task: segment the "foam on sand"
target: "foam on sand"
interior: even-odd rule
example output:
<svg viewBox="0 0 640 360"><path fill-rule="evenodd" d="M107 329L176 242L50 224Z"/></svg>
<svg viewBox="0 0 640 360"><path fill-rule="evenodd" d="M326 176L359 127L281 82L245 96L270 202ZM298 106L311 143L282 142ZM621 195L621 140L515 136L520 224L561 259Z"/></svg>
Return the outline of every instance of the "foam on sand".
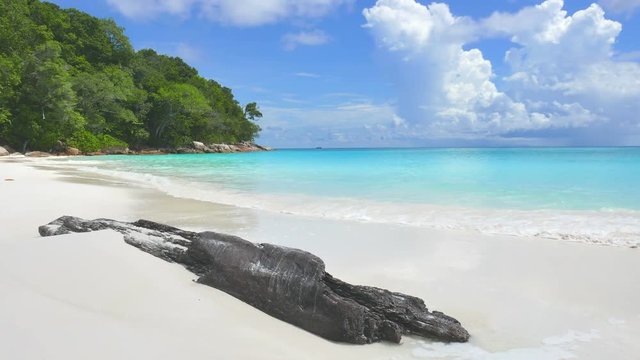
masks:
<svg viewBox="0 0 640 360"><path fill-rule="evenodd" d="M131 182L147 188L159 190L171 196L281 213L340 220L406 225L434 229L450 229L503 235L535 237L603 245L626 246L640 246L640 211L617 209L583 210L528 210L475 208L409 203L399 203L347 198L331 198L302 195L275 195L256 192L236 191L213 184L140 172L124 171L100 167L98 162L84 162L64 163L50 162L55 166L103 175Z"/></svg>
<svg viewBox="0 0 640 360"><path fill-rule="evenodd" d="M570 330L565 335L546 338L542 340L542 345L538 347L522 348L515 348L502 351L488 351L478 346L469 344L448 344L437 342L428 343L421 340L421 346L413 350L412 355L417 358L432 359L465 360L560 360L577 358L576 354L572 351L578 348L580 342L588 342L596 340L600 337L597 330L592 330L588 332L580 332Z"/></svg>

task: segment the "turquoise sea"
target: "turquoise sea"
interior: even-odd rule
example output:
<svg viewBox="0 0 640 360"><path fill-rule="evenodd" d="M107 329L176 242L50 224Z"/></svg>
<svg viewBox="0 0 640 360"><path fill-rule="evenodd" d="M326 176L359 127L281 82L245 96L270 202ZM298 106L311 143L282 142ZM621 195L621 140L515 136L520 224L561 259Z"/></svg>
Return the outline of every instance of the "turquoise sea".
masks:
<svg viewBox="0 0 640 360"><path fill-rule="evenodd" d="M67 161L75 166L112 176L123 177L177 196L286 213L351 220L392 223L439 228L465 229L493 233L536 236L612 244L631 244L640 242L640 148L461 148L280 150L260 153L175 155L155 156L110 156L90 158L73 158Z"/></svg>

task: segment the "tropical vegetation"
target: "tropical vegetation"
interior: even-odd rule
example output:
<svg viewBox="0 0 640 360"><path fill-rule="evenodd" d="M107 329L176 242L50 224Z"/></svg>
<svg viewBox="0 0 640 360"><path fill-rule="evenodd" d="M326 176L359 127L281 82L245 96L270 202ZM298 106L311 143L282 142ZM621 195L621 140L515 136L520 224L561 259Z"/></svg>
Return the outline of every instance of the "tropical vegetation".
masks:
<svg viewBox="0 0 640 360"><path fill-rule="evenodd" d="M193 141L208 143L233 143L253 140L261 130L254 121L262 115L256 103L249 103L243 108L234 97L230 89L213 80L204 78L192 67L179 58L162 55L151 49L135 51L123 30L112 19L100 19L74 9L63 9L53 4L36 0L1 0L0 5L0 144L7 144L21 151L34 150L49 151L61 145L76 147L83 151L96 151L111 147L181 147Z"/></svg>

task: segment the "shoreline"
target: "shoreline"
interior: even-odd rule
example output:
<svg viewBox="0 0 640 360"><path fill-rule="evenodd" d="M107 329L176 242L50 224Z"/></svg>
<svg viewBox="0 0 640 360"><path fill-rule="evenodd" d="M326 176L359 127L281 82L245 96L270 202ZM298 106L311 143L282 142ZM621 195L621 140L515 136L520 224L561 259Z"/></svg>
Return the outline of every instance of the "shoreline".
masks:
<svg viewBox="0 0 640 360"><path fill-rule="evenodd" d="M458 231L490 235L502 235L518 237L528 237L581 243L604 246L617 246L635 249L640 245L640 211L629 209L519 209L480 207L466 207L443 204L428 204L409 202L389 202L363 198L317 196L306 194L283 194L234 191L204 179L190 179L183 176L167 176L161 173L138 171L134 168L121 168L110 166L99 166L100 162L78 161L53 158L44 161L53 169L93 173L99 177L108 177L119 181L131 183L146 189L157 190L171 197L201 200L216 204L221 204L248 209L330 220L355 221L365 223L409 226L434 230ZM125 164L129 160L112 158L107 162L116 164L120 160Z"/></svg>
<svg viewBox="0 0 640 360"><path fill-rule="evenodd" d="M323 358L330 356L356 359L469 358L473 354L491 359L508 355L556 360L570 353L582 359L598 359L607 356L626 358L640 351L635 340L640 333L640 292L632 286L640 270L635 249L597 246L526 237L514 237L302 217L172 197L154 190L139 188L121 179L113 182L87 172L35 169L32 165L41 161L0 161L0 177L15 180L1 183L0 193L10 206L2 208L2 226L5 236L0 245L10 259L1 266L0 285L4 296L0 318L8 338L0 340L4 347L18 351L15 344L38 343L42 346L24 350L34 356L18 355L13 358L34 358L38 350L50 358L79 358L93 353L100 340L94 337L102 326L101 335L116 345L99 359L145 354L167 359L178 354L200 359L215 353L235 358ZM422 297L430 308L441 310L458 318L472 333L471 343L455 347L408 338L399 346L379 344L356 347L333 344L275 320L226 295L191 284L178 266L167 268L126 246L108 232L74 235L48 239L37 237L37 227L65 214L88 218L109 217L121 220L147 219L195 230L208 229L237 235L253 241L274 243L310 251L325 260L328 271L354 283L369 284ZM61 320L54 315L63 309L69 313L67 335L81 336L86 343L78 348L76 357L63 356L72 345L69 338L51 333ZM131 348L118 331L147 339ZM167 342L152 351L148 335L148 331ZM157 303L149 310L135 300L135 295ZM98 290L95 297L80 291L83 283ZM209 304L189 310L197 301L191 295ZM163 295L148 287L151 278L156 290L165 289ZM209 341L194 345L190 336ZM174 334L170 329L189 330L184 334ZM215 328L201 317L217 324ZM55 297L63 302L48 302ZM89 314L100 315L89 320Z"/></svg>
<svg viewBox="0 0 640 360"><path fill-rule="evenodd" d="M7 156L23 156L33 158L60 157L75 156L94 156L117 155L158 155L181 154L229 153L260 152L275 150L270 147L261 145L251 142L244 142L229 144L224 143L214 144L205 144L201 142L193 141L191 145L177 148L148 148L132 150L128 148L115 148L103 150L95 152L83 152L75 148L62 146L60 150L55 152L33 151L27 152L23 154L7 146L0 146L0 158Z"/></svg>

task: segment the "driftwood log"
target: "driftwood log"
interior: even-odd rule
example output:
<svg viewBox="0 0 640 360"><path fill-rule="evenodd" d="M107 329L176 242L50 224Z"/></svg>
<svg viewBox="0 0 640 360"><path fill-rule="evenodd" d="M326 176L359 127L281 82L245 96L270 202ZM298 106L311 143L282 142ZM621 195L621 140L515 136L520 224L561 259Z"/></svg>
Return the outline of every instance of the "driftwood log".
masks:
<svg viewBox="0 0 640 360"><path fill-rule="evenodd" d="M198 282L223 291L275 317L332 341L362 344L384 341L399 343L403 334L409 334L452 342L467 342L469 335L457 320L440 312L428 310L420 298L373 287L352 285L339 280L326 273L323 261L315 255L301 250L268 244L256 244L234 236L212 232L192 232L145 220L129 223L106 219L87 220L68 216L64 216L39 228L40 235L47 236L111 229L123 234L125 242L159 258L182 265L198 276Z"/></svg>

